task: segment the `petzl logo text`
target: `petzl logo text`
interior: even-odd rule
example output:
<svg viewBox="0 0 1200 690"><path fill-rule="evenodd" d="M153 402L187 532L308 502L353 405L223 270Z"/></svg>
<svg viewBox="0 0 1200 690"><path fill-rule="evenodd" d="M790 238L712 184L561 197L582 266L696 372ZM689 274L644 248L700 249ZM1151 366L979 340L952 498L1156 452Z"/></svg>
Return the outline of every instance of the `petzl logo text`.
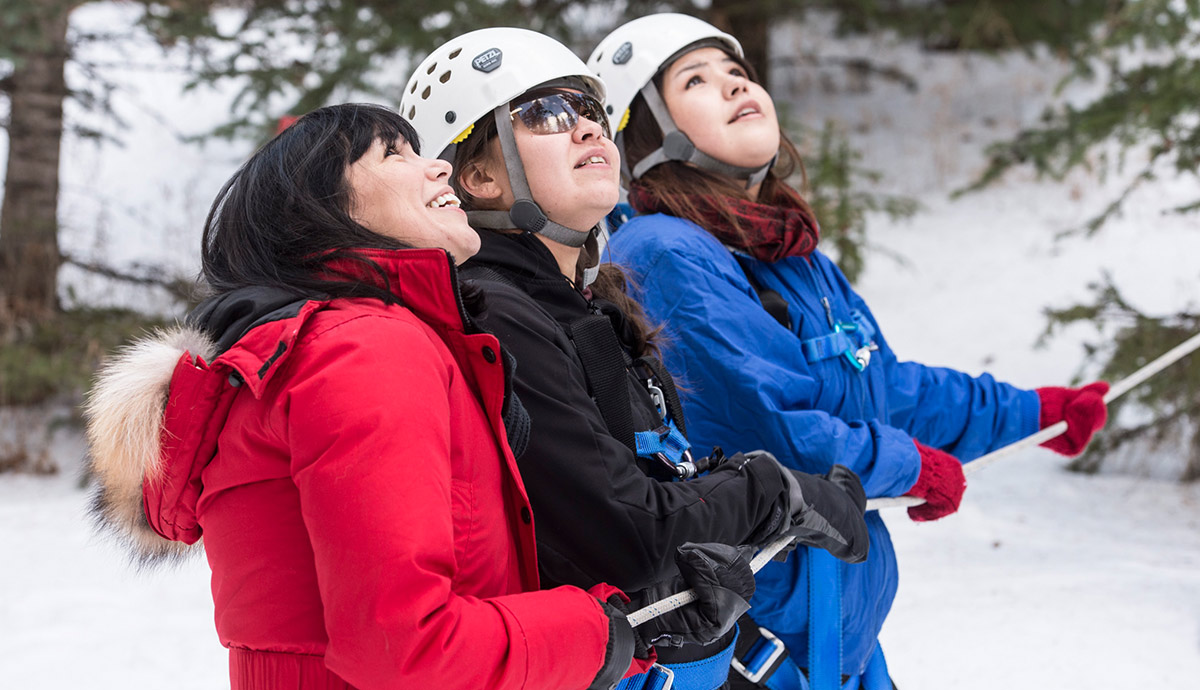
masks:
<svg viewBox="0 0 1200 690"><path fill-rule="evenodd" d="M492 71L501 65L502 57L502 51L496 48L492 48L476 56L472 61L472 66L479 71L487 73Z"/></svg>

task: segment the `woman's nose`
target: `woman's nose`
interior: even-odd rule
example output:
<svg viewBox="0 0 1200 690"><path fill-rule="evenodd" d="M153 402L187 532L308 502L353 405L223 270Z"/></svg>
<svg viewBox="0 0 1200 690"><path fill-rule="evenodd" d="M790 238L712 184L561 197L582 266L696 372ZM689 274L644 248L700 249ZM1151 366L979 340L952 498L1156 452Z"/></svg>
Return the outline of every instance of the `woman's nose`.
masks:
<svg viewBox="0 0 1200 690"><path fill-rule="evenodd" d="M448 178L452 172L452 166L449 162L439 158L431 158L426 170L426 174L430 179L435 180L443 178Z"/></svg>
<svg viewBox="0 0 1200 690"><path fill-rule="evenodd" d="M731 98L748 89L748 79L743 75L737 75L731 74L727 76L725 87L726 96Z"/></svg>
<svg viewBox="0 0 1200 690"><path fill-rule="evenodd" d="M600 124L586 117L580 116L573 132L574 138L580 142L586 141L590 138L598 138L604 135L604 129Z"/></svg>

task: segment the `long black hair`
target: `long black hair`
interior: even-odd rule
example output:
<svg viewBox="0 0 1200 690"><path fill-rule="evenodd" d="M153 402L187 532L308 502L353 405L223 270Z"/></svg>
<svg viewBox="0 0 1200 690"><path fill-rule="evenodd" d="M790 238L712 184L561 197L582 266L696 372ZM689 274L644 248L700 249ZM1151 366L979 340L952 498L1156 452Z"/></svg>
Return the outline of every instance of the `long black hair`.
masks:
<svg viewBox="0 0 1200 690"><path fill-rule="evenodd" d="M387 303L398 302L381 267L354 250L369 248L398 249L412 246L368 229L350 217L352 193L346 179L347 168L364 155L376 140L389 145L401 138L419 153L418 137L412 126L398 114L380 105L347 104L324 107L306 114L259 149L222 187L205 221L202 250L202 273L210 291L218 294L248 286L270 286L292 291L300 296L375 297ZM333 262L358 264L362 275L378 275L379 281L365 281L328 267Z"/></svg>

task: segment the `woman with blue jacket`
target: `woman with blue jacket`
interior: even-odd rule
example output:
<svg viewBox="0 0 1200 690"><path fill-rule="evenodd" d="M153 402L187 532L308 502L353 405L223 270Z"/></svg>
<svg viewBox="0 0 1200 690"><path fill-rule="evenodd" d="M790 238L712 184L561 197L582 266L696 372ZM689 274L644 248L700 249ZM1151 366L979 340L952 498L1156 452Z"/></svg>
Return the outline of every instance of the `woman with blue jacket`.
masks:
<svg viewBox="0 0 1200 690"><path fill-rule="evenodd" d="M835 264L817 249L818 223L801 195L784 181L799 163L797 151L781 132L771 96L755 80L736 39L700 20L676 13L640 18L613 31L595 50L587 63L609 86L607 108L617 127L631 204L640 214L621 227L608 246L611 258L631 269L648 316L667 325L666 362L690 391L685 419L696 446L764 447L791 468L820 473L839 462L860 475L868 497L918 496L927 502L908 511L913 520L933 520L956 511L965 485L961 464L1066 418L1068 432L1045 445L1063 454L1078 454L1106 417L1103 381L1080 389L1048 388L1024 391L994 379L897 359L868 307ZM868 512L871 555L863 564L836 564L811 550L762 570L750 613L756 626L744 626L738 652L747 687L806 687L827 665L819 620L832 627L833 682L874 690L892 687L877 639L896 592L898 576L894 550L879 512ZM786 664L770 652L773 636L750 648L760 626L782 642L791 658ZM843 591L831 604L808 597L810 584L820 592Z"/></svg>

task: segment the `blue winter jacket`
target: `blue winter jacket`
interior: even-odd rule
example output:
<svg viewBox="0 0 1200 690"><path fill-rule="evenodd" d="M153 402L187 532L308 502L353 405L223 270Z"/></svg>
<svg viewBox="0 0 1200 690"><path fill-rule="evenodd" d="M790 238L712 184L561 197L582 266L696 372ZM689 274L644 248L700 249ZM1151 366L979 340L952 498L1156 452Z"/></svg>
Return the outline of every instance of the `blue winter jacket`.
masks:
<svg viewBox="0 0 1200 690"><path fill-rule="evenodd" d="M786 466L821 474L837 462L848 466L860 475L868 497L902 496L917 480L921 463L913 439L953 454L965 462L1038 430L1038 395L996 381L988 374L972 377L957 371L898 361L862 298L857 295L836 265L819 251L807 258L791 257L770 264L744 257L745 264L763 288L775 290L787 301L792 333L767 313L733 253L698 225L665 214L635 217L618 230L608 245L609 258L629 268L635 281L634 291L652 319L666 325L665 363L684 385L686 422L693 447L703 449L720 444L727 452L764 448L775 454ZM843 674L862 673L894 598L898 578L894 549L878 510L866 515L872 546L866 563L842 564ZM799 666L808 666L807 552L800 549L784 563L772 563L760 573L751 613L757 622L780 637ZM858 310L874 328L877 348L861 373L844 356L808 362L800 342L832 333L823 297L835 321L852 323L852 310Z"/></svg>

